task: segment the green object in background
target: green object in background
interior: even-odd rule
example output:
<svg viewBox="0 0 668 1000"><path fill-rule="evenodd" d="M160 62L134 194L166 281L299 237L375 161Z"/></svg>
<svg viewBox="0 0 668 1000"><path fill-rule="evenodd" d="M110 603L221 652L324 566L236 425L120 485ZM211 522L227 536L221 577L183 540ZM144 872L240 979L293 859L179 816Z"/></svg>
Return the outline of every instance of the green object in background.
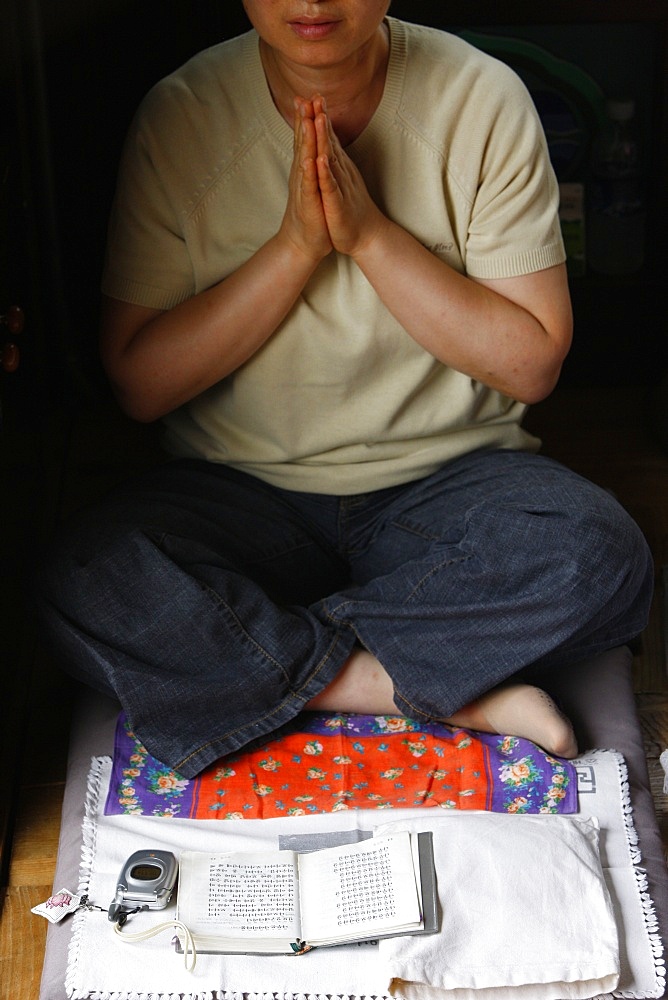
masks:
<svg viewBox="0 0 668 1000"><path fill-rule="evenodd" d="M573 63L553 55L541 46L529 41L512 37L464 30L458 33L464 40L511 66L523 80L534 100L545 131L553 165L559 181L584 180L587 172L591 139L600 129L605 121L605 96L600 86L588 73Z"/></svg>

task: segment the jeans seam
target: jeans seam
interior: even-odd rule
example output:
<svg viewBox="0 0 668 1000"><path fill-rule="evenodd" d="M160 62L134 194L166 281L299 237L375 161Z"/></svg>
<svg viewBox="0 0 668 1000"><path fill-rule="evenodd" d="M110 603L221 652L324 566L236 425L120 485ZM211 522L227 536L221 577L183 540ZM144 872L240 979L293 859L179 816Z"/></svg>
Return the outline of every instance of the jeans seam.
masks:
<svg viewBox="0 0 668 1000"><path fill-rule="evenodd" d="M299 696L299 691L303 691L306 686L315 678L332 656L341 638L340 633L333 636L331 644L311 674L298 691L291 688L288 695L282 702L271 711L245 725L238 727L202 744L183 758L175 765L174 770L178 771L184 765L208 749L247 729L249 725L256 726L260 723L272 718L278 714L282 709L292 701L300 701L303 707L307 699Z"/></svg>
<svg viewBox="0 0 668 1000"><path fill-rule="evenodd" d="M353 603L350 599L344 599L336 607L329 609L325 609L327 619L336 625L344 625L354 629L354 627L349 619L345 618L336 617L339 609L344 607Z"/></svg>
<svg viewBox="0 0 668 1000"><path fill-rule="evenodd" d="M231 607L218 593L205 584L203 589L211 596L212 595L216 598L212 603L220 609L224 608L228 613L233 624L236 625L243 638L258 652L267 660L280 670L285 679L289 681L289 675L282 664L263 647L257 640L252 637L243 624L237 613Z"/></svg>
<svg viewBox="0 0 668 1000"><path fill-rule="evenodd" d="M238 727L202 744L191 752L175 765L174 770L179 771L182 766L208 749L247 729L249 725L256 725L276 715L289 702L289 697L283 701L273 710L245 725Z"/></svg>
<svg viewBox="0 0 668 1000"><path fill-rule="evenodd" d="M410 715L417 715L426 720L444 722L446 717L442 716L439 716L428 713L416 706L408 699L394 686L394 693L396 697L400 699L402 703L410 708Z"/></svg>
<svg viewBox="0 0 668 1000"><path fill-rule="evenodd" d="M394 519L388 524L392 527L428 541L435 542L439 542L441 537L438 533L431 531L416 524L405 522L398 519Z"/></svg>
<svg viewBox="0 0 668 1000"><path fill-rule="evenodd" d="M436 574L442 572L446 567L465 562L471 558L469 554L464 554L456 558L445 559L422 576L420 580L415 585L403 601L404 606L410 603L414 600L416 594L421 590L426 581L427 581Z"/></svg>

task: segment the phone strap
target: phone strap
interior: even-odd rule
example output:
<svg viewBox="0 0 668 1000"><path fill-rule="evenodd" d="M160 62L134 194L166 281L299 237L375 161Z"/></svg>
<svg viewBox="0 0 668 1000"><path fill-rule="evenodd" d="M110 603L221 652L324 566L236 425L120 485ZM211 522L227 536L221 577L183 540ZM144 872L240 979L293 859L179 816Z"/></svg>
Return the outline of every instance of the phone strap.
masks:
<svg viewBox="0 0 668 1000"><path fill-rule="evenodd" d="M143 931L128 933L119 922L114 922L114 932L128 943L137 943L151 938L169 929L174 929L181 932L183 939L182 943L186 970L190 972L194 971L197 959L197 953L192 934L187 926L180 921L175 920L164 922Z"/></svg>

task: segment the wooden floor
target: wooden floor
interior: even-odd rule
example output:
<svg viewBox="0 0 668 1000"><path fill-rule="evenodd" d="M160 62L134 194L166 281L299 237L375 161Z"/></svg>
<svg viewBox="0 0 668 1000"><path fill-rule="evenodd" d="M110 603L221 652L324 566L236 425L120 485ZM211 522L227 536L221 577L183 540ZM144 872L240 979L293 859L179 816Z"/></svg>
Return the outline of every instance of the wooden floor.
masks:
<svg viewBox="0 0 668 1000"><path fill-rule="evenodd" d="M605 389L592 390L563 389L532 411L530 423L543 437L545 451L615 492L646 533L655 556L657 569L657 592L650 625L635 656L635 686L658 816L668 854L668 797L662 793L663 777L657 757L668 745L668 681L663 623L663 567L668 565L668 455L648 429L654 417L643 389ZM25 738L20 798L8 878L0 920L0 1000L38 1000L41 970L47 922L30 913L30 907L50 896L56 858L65 770L68 720L73 688L49 666L48 658L38 655L31 707L31 721ZM107 460L104 468L89 457L97 452L90 444L118 431L104 419L74 428L63 502L65 508L98 491L107 479L129 463L126 449L117 471L109 466L108 456L119 452L103 448Z"/></svg>

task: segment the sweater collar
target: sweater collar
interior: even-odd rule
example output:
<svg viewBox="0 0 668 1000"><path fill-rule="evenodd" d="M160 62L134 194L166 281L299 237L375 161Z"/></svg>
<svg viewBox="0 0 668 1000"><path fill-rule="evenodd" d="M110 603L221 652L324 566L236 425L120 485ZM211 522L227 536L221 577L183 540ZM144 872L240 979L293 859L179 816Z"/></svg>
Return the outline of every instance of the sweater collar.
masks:
<svg viewBox="0 0 668 1000"><path fill-rule="evenodd" d="M386 20L390 31L390 54L384 90L381 100L366 128L347 148L348 152L363 151L374 144L377 137L382 136L395 119L399 106L403 87L406 59L406 28L404 22L388 16ZM263 129L291 156L293 145L293 131L275 106L263 69L259 48L259 38L254 29L244 35L244 66L250 92L253 96L256 113Z"/></svg>

